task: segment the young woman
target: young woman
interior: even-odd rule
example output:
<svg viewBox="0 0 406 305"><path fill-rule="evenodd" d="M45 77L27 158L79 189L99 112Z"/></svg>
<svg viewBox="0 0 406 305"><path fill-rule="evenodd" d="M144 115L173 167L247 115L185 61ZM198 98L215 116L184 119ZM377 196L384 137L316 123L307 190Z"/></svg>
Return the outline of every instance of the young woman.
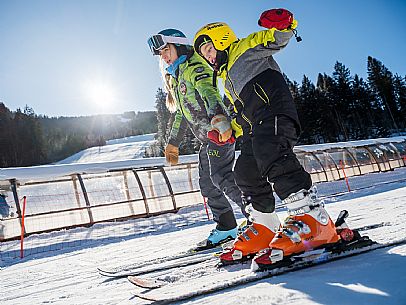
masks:
<svg viewBox="0 0 406 305"><path fill-rule="evenodd" d="M172 166L178 163L179 151L178 147L184 135L187 126L201 143L199 154L199 183L202 195L207 198L207 202L212 211L213 217L217 225L206 240L197 245L201 248L207 248L215 246L224 241L235 238L237 234L237 223L230 203L225 195L241 207L242 205L241 193L235 183L232 170L235 158L235 143L227 112L218 90L213 84L212 80L213 72L209 66L200 56L196 54L183 33L175 29L166 29L153 36L147 41L153 54L159 56L161 69L167 92L167 106L170 111L175 113L175 118L165 152L166 159Z"/></svg>
<svg viewBox="0 0 406 305"><path fill-rule="evenodd" d="M277 262L290 255L327 244L337 242L339 238L332 222L327 213L316 197L310 176L302 167L293 151L300 129L298 116L291 94L280 69L272 55L284 48L295 33L297 23L290 12L281 9L267 11L262 14L259 23L265 26L267 30L254 33L243 39L239 39L227 24L219 22L206 25L197 32L194 41L194 49L210 64L223 80L226 94L233 103L237 116L234 126L240 127L243 132L241 154L236 163L235 170L235 179L242 192L252 225L234 241L233 247L221 255L221 260L227 263L252 257L261 250L266 249L254 259L257 264L265 266ZM287 207L290 214L280 230L280 221L275 212L275 200L273 194L273 189Z"/></svg>

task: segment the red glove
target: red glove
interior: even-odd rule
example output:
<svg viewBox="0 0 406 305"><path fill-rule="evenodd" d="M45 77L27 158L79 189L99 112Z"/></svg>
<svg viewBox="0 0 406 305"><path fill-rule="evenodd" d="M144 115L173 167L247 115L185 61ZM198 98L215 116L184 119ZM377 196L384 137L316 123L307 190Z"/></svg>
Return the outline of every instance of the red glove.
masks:
<svg viewBox="0 0 406 305"><path fill-rule="evenodd" d="M283 30L287 29L291 26L294 19L293 14L289 11L285 9L279 8L281 9L274 9L268 10L262 13L258 21L258 24L263 27L268 28L268 29L275 28L278 30Z"/></svg>
<svg viewBox="0 0 406 305"><path fill-rule="evenodd" d="M225 142L221 142L219 139L219 132L216 130L210 130L207 134L208 139L212 142L220 146L222 146L228 143L228 144L232 144L235 143L235 139L233 135L226 141Z"/></svg>

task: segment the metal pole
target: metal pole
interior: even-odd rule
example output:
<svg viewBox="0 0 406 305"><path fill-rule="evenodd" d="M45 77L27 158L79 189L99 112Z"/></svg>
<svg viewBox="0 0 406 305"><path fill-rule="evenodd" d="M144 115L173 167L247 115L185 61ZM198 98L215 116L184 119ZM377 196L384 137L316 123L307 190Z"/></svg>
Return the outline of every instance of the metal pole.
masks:
<svg viewBox="0 0 406 305"><path fill-rule="evenodd" d="M21 218L21 229L20 246L20 258L22 259L24 256L24 249L23 245L25 232L25 228L24 223L26 207L26 196L24 196L23 199L23 206Z"/></svg>
<svg viewBox="0 0 406 305"><path fill-rule="evenodd" d="M137 182L143 199L146 212L147 216L148 216L150 212L149 213L149 208L145 191L142 184L141 179L140 179L138 174L136 170L134 169L132 170Z"/></svg>
<svg viewBox="0 0 406 305"><path fill-rule="evenodd" d="M174 209L175 210L177 209L176 202L172 187L169 180L163 167L161 167L159 168L166 182L169 192L171 196L172 201Z"/></svg>
<svg viewBox="0 0 406 305"><path fill-rule="evenodd" d="M80 174L77 174L78 179L82 190L85 201L87 207L89 218L89 219L91 226L94 222L93 216L92 214L91 207L87 192L82 178Z"/></svg>
<svg viewBox="0 0 406 305"><path fill-rule="evenodd" d="M11 179L10 182L11 188L16 206L18 216L20 225L22 225L22 212L19 200L17 188L17 183L16 179ZM24 230L25 232L25 227Z"/></svg>

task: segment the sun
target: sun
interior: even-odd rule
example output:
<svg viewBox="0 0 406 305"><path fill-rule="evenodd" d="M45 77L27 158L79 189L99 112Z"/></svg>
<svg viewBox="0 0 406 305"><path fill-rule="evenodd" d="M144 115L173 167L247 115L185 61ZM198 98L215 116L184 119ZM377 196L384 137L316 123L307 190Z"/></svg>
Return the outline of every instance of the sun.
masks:
<svg viewBox="0 0 406 305"><path fill-rule="evenodd" d="M85 83L84 85L85 97L88 102L98 107L98 111L104 112L109 110L112 105L116 102L117 98L116 92L114 86L110 82L99 80L93 80Z"/></svg>

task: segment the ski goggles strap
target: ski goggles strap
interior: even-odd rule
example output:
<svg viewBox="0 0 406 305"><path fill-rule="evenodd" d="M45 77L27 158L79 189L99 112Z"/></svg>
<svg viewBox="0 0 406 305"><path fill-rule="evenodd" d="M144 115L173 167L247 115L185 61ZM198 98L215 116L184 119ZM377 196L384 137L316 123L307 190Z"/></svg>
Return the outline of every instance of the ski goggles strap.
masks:
<svg viewBox="0 0 406 305"><path fill-rule="evenodd" d="M165 36L161 34L151 36L148 40L148 44L153 55L159 55L159 51L163 49L168 43L171 43L183 45L189 45L189 40L185 37Z"/></svg>

